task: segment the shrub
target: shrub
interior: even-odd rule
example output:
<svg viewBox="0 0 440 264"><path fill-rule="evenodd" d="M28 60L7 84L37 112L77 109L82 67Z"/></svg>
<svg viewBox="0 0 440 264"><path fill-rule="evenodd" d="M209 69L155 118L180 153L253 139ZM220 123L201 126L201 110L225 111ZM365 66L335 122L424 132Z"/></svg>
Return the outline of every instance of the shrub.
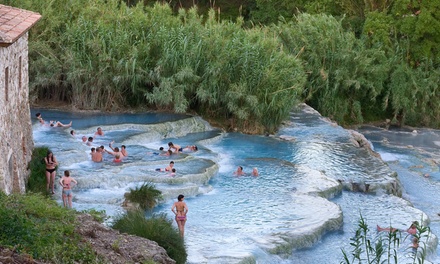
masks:
<svg viewBox="0 0 440 264"><path fill-rule="evenodd" d="M144 212L140 210L128 211L126 214L116 218L112 227L122 232L146 238L153 241L157 242L160 246L164 248L169 256L176 261L177 264L182 263L186 263L187 255L183 240L180 236L179 231L172 224L172 220L167 219L165 214L154 215L150 218L146 219Z"/></svg>
<svg viewBox="0 0 440 264"><path fill-rule="evenodd" d="M162 199L161 191L160 191L156 189L154 184L150 183L144 183L141 187L137 187L134 189L130 189L130 193L126 194L126 198L131 202L136 203L138 203L141 209L145 210L154 208L158 202Z"/></svg>
<svg viewBox="0 0 440 264"><path fill-rule="evenodd" d="M32 158L29 165L30 173L26 188L27 192L39 193L46 194L46 190L45 165L44 159L49 149L46 147L38 147L33 149Z"/></svg>

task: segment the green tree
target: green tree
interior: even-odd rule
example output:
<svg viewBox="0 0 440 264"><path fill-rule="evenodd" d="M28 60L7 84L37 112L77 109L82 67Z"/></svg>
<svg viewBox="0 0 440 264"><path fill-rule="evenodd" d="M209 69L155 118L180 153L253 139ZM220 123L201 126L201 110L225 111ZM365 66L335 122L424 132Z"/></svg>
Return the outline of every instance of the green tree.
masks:
<svg viewBox="0 0 440 264"><path fill-rule="evenodd" d="M388 65L384 52L377 49L366 49L362 42L356 38L352 32L346 32L339 21L329 15L316 15L300 14L294 22L283 24L276 28L283 44L290 52L303 60L305 69L308 74L308 80L303 95L304 99L324 115L328 116L341 123L363 122L364 111L371 108L371 105L377 104L376 99L381 92L387 79Z"/></svg>
<svg viewBox="0 0 440 264"><path fill-rule="evenodd" d="M397 37L404 41L406 40L408 56L408 61L413 67L425 59L433 60L436 65L438 65L440 57L440 30L438 30L440 27L440 1L438 0L419 1L409 0L395 0L391 13L394 19L398 33Z"/></svg>

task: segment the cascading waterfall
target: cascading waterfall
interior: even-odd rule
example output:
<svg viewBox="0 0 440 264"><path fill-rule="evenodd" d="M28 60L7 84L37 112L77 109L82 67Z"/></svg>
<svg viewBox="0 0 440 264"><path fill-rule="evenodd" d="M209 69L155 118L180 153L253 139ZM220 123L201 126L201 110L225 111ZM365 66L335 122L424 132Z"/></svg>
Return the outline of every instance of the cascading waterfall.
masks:
<svg viewBox="0 0 440 264"><path fill-rule="evenodd" d="M364 148L355 147L349 132L327 121L310 108L303 106L300 111L292 112L290 120L274 136L251 136L238 133L225 133L213 128L202 118L162 114L117 114L111 115L75 114L44 110L39 110L46 120L72 120L77 137L70 136L69 129L52 128L34 124L34 139L37 146L48 146L55 154L60 163L57 175L61 175L63 170L70 170L79 183L74 190L74 208L81 210L89 209L104 210L110 217L125 212L121 206L126 191L147 182L152 182L163 194L165 202L156 208L154 212L165 212L171 217L170 206L179 193L183 193L190 209L185 240L187 246L189 263L236 263L250 259L260 263L318 263L324 260L328 263L339 263L342 256L339 250L349 243L360 214L367 218L373 227L377 224L386 225L390 223L403 229L415 219L429 224L429 217L398 196L402 193L401 183L394 172L380 159L372 155ZM90 147L83 144L79 137L93 135L98 126L104 129L105 136L95 138L94 145L107 145L114 140L113 146L126 145L129 156L120 164L113 164L111 156L104 156L104 163L93 163L90 159ZM200 151L182 153L168 157L155 154L161 146L166 148L169 140L182 146L197 144ZM176 176L155 169L165 167L172 159L175 163ZM240 177L232 175L237 166L243 166L247 175ZM435 250L437 239L434 235L427 244ZM249 173L255 166L261 174L254 178ZM315 244L319 241L326 244L328 251ZM60 189L55 196L60 197Z"/></svg>

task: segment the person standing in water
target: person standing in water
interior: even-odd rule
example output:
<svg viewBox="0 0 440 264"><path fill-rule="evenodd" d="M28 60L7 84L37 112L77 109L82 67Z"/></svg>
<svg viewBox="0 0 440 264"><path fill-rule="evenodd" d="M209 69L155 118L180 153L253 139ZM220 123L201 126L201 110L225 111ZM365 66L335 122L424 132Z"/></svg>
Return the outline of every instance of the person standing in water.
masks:
<svg viewBox="0 0 440 264"><path fill-rule="evenodd" d="M188 211L188 208L186 204L183 200L184 200L184 195L181 194L177 197L178 201L174 203L171 209L171 210L175 215L175 219L179 229L181 237L183 238L184 236L184 229L187 218L186 216Z"/></svg>
<svg viewBox="0 0 440 264"><path fill-rule="evenodd" d="M51 151L48 151L46 156L44 159L46 167L45 176L46 174L46 189L48 193L49 191L50 190L51 190L51 194L54 194L54 184L56 172L56 167L58 164L56 159Z"/></svg>
<svg viewBox="0 0 440 264"><path fill-rule="evenodd" d="M70 171L66 170L65 172L64 170L64 176L60 179L59 183L62 187L62 198L64 206L65 207L72 208L72 192L71 188L72 186L72 182L76 184L77 184L77 182L74 178L70 177Z"/></svg>

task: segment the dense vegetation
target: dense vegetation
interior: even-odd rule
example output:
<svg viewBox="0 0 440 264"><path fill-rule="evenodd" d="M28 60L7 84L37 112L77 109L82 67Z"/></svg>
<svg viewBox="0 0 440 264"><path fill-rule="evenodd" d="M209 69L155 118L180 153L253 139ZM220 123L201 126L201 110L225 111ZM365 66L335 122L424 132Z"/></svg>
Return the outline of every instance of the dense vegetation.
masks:
<svg viewBox="0 0 440 264"><path fill-rule="evenodd" d="M190 6L189 1L170 1L168 5L153 4L156 1L116 0L73 0L68 2L37 0L5 0L6 4L40 12L44 18L32 29L30 47L31 101L44 99L65 101L80 109L94 109L113 110L128 106L170 110L178 112L195 112L207 118L228 121L231 127L250 132L274 132L297 102L305 101L322 113L343 124L358 123L387 118L399 124L440 127L439 85L440 75L440 16L440 0L419 1L405 0L340 0L288 1L263 0L219 1L215 7L212 1L196 1L200 8L178 9Z"/></svg>
<svg viewBox="0 0 440 264"><path fill-rule="evenodd" d="M5 247L14 248L14 250L21 253L30 255L30 259L44 260L50 263L102 263L102 260L96 257L91 247L81 242L81 237L74 232L75 224L75 216L74 211L68 210L59 206L55 201L45 196L38 194L29 194L25 195L13 194L8 196L0 191L0 246Z"/></svg>

